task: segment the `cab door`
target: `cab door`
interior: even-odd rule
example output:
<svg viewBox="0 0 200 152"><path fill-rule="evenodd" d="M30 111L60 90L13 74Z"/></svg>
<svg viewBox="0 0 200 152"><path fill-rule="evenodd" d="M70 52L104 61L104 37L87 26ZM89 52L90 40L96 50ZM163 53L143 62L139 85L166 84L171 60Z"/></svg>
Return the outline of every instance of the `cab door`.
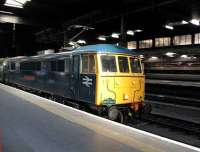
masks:
<svg viewBox="0 0 200 152"><path fill-rule="evenodd" d="M96 56L93 54L82 54L81 57L81 64L80 77L79 94L79 100L83 102L95 104L96 86Z"/></svg>
<svg viewBox="0 0 200 152"><path fill-rule="evenodd" d="M80 58L79 55L74 55L72 56L72 60L71 64L72 63L70 80L71 80L70 83L70 88L72 95L72 99L77 100L78 100L79 86L78 88L79 84L79 70L80 60L79 62Z"/></svg>

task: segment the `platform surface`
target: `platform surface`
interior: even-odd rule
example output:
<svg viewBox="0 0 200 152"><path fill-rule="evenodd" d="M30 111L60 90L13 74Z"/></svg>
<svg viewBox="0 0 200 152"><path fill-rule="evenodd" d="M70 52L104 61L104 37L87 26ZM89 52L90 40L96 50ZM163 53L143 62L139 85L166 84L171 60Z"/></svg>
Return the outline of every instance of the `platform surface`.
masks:
<svg viewBox="0 0 200 152"><path fill-rule="evenodd" d="M158 152L187 152L200 151L198 148L178 142L129 127L102 118L62 105L52 102L48 100L17 89L0 84L0 152L103 152Z"/></svg>

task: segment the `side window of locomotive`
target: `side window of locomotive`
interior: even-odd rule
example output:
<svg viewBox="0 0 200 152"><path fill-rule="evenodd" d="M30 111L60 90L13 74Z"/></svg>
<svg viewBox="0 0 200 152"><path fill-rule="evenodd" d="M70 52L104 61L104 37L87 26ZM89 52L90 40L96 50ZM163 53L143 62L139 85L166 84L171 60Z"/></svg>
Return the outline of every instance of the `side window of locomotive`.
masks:
<svg viewBox="0 0 200 152"><path fill-rule="evenodd" d="M131 68L132 73L141 73L142 72L141 69L140 60L137 58L130 58L130 62Z"/></svg>
<svg viewBox="0 0 200 152"><path fill-rule="evenodd" d="M129 71L128 58L126 57L118 57L118 61L119 67L120 72L125 73L129 73Z"/></svg>
<svg viewBox="0 0 200 152"><path fill-rule="evenodd" d="M95 59L94 55L90 54L92 55L82 55L82 62L81 66L82 64L82 68L81 72L84 73L95 73L96 72L95 67Z"/></svg>
<svg viewBox="0 0 200 152"><path fill-rule="evenodd" d="M25 63L21 63L20 66L20 71L26 71L30 70L30 66L29 68L28 63L24 62Z"/></svg>
<svg viewBox="0 0 200 152"><path fill-rule="evenodd" d="M51 71L55 72L56 70L56 61L52 61L50 62L51 70Z"/></svg>
<svg viewBox="0 0 200 152"><path fill-rule="evenodd" d="M101 56L102 71L105 72L117 72L116 63L115 56L108 56L105 55Z"/></svg>
<svg viewBox="0 0 200 152"><path fill-rule="evenodd" d="M33 65L33 70L36 71L41 71L41 62L35 62Z"/></svg>
<svg viewBox="0 0 200 152"><path fill-rule="evenodd" d="M93 55L89 55L89 73L95 73L96 71L95 60L95 56Z"/></svg>
<svg viewBox="0 0 200 152"><path fill-rule="evenodd" d="M70 72L70 58L66 58L65 65L65 72L68 72L66 73Z"/></svg>
<svg viewBox="0 0 200 152"><path fill-rule="evenodd" d="M82 61L81 59L82 63L82 68L81 72L84 73L88 73L88 55L82 55L82 59L81 57Z"/></svg>
<svg viewBox="0 0 200 152"><path fill-rule="evenodd" d="M79 56L73 56L73 71L74 73L78 73L79 71Z"/></svg>
<svg viewBox="0 0 200 152"><path fill-rule="evenodd" d="M10 66L10 70L14 70L12 71L16 70L16 64L15 63L11 63Z"/></svg>
<svg viewBox="0 0 200 152"><path fill-rule="evenodd" d="M65 68L65 65L64 60L58 60L57 63L57 71L60 72L64 72Z"/></svg>

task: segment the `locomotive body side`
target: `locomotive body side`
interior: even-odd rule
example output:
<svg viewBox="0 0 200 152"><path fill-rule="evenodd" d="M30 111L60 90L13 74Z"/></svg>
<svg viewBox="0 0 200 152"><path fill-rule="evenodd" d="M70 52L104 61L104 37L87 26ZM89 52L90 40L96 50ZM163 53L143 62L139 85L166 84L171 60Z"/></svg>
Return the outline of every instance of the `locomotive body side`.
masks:
<svg viewBox="0 0 200 152"><path fill-rule="evenodd" d="M86 106L98 112L99 114L108 115L111 120L117 120L121 116L119 121L122 122L124 116L132 113L136 113L141 111L143 107L144 95L144 89L145 79L140 59L136 53L130 50L111 45L96 45L88 46L72 51L61 53L57 53L49 55L30 57L12 58L7 60L7 70L3 71L6 82L21 86L28 89L43 93L47 93L53 96L59 96L65 98L71 102Z"/></svg>

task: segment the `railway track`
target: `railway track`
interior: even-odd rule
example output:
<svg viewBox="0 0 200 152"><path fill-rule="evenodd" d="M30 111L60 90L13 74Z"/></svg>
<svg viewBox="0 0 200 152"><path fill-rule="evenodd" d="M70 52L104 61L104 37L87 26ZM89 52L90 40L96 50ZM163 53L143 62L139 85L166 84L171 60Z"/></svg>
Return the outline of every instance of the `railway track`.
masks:
<svg viewBox="0 0 200 152"><path fill-rule="evenodd" d="M137 118L133 121L128 123L129 126L142 130L171 139L185 143L195 146L200 147L200 137L199 139L200 133L200 124L193 123L186 121L181 120L163 116L152 114L148 114L150 115L143 115L142 117L138 118Z"/></svg>
<svg viewBox="0 0 200 152"><path fill-rule="evenodd" d="M149 122L153 122L154 123L163 125L175 128L180 129L187 131L190 131L191 132L200 134L200 124L196 123L194 123L178 119L168 117L155 114L150 114L146 115L143 115L141 118L141 119Z"/></svg>
<svg viewBox="0 0 200 152"><path fill-rule="evenodd" d="M170 95L162 94L146 93L146 99L154 101L157 101L165 103L169 103L183 106L196 107L200 107L200 101L199 99L191 98L179 97Z"/></svg>
<svg viewBox="0 0 200 152"><path fill-rule="evenodd" d="M180 97L200 100L200 96L199 91L200 87L192 86L184 86L173 84L175 85L165 84L159 84L159 82L154 84L146 83L146 89L145 89L147 94L157 94L172 96L176 97Z"/></svg>

